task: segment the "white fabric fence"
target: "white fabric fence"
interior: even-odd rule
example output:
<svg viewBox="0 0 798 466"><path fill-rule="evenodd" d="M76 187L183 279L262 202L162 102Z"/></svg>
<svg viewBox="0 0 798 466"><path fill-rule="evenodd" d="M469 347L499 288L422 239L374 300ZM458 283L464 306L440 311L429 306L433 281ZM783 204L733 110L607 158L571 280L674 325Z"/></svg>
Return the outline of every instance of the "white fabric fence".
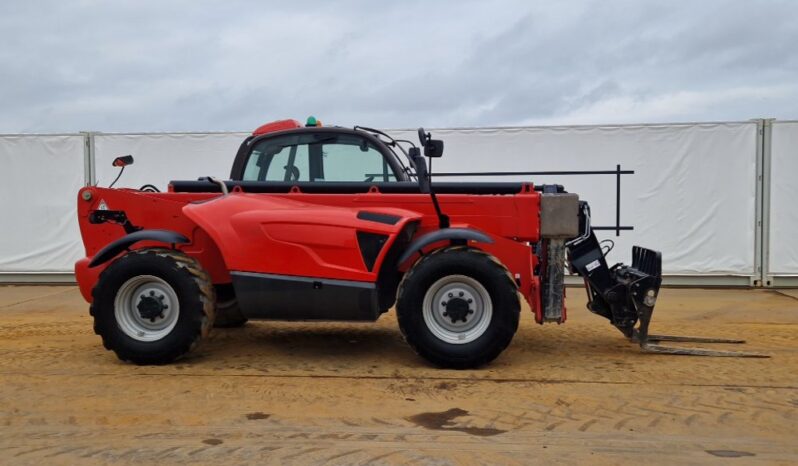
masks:
<svg viewBox="0 0 798 466"><path fill-rule="evenodd" d="M617 164L636 173L622 176L621 224L635 227L617 237L610 231L599 231L600 239L611 239L617 243L609 262L628 261L633 243L662 250L667 275L726 276L757 277L756 225L758 125L757 121L730 123L463 129L432 129L434 136L445 140L445 155L434 162L434 172L465 172L615 170ZM3 219L3 240L0 244L0 273L72 272L73 262L84 254L75 217L76 191L91 180L84 179L84 162L91 162L95 181L106 187L119 172L110 165L114 157L132 153L136 163L127 169L116 186L137 188L149 182L163 191L170 180L213 176L228 179L233 158L246 133L93 134L93 160L84 161L84 135L0 136L0 169L7 179L1 186L0 213ZM770 241L770 262L774 273L798 274L798 251L791 238L798 216L789 206L798 189L790 174L798 173L798 122L773 125L773 181ZM594 225L615 224L615 175L578 176L478 177L471 180L530 180L537 184L558 183L591 203ZM416 141L415 131L395 130L390 134Z"/></svg>
<svg viewBox="0 0 798 466"><path fill-rule="evenodd" d="M0 273L31 273L72 272L74 262L84 255L76 218L77 192L84 184L84 135L38 135L0 136L0 217L2 224L0 231Z"/></svg>
<svg viewBox="0 0 798 466"><path fill-rule="evenodd" d="M798 275L798 122L777 122L773 123L772 133L770 185L769 270L769 275Z"/></svg>
<svg viewBox="0 0 798 466"><path fill-rule="evenodd" d="M613 239L616 247L608 258L611 263L630 260L632 245L637 244L662 250L664 274L754 275L756 159L757 124L753 122L708 124L571 127L544 127L501 129L437 130L432 135L445 141L444 157L434 162L434 169L443 172L549 171L572 170L615 170L617 164L636 173L622 176L621 223L635 227L633 231L621 232L620 238L607 231L596 232L600 239ZM527 179L539 184L550 183L564 184L568 191L577 193L591 204L594 225L615 225L615 175L557 176L477 178L482 180ZM415 132L393 132L398 137L416 140Z"/></svg>
<svg viewBox="0 0 798 466"><path fill-rule="evenodd" d="M117 175L119 169L112 166L113 159L121 155L133 155L135 160L134 165L127 168L115 187L138 188L146 184L152 184L164 192L171 180L193 180L205 176L212 176L222 179L228 179L235 155L240 145L248 133L184 133L182 134L98 134L94 136L95 146L95 179L99 186L107 186Z"/></svg>

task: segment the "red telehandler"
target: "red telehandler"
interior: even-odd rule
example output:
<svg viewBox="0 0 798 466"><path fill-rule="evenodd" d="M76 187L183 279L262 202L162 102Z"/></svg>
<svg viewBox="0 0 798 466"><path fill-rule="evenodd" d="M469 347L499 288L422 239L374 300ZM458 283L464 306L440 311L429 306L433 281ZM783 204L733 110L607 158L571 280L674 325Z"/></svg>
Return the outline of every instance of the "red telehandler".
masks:
<svg viewBox="0 0 798 466"><path fill-rule="evenodd" d="M519 324L520 296L528 302L538 323L565 321L564 276L566 258L572 274L583 276L589 299L589 310L604 317L646 352L719 356L751 356L755 354L659 346L656 341L739 342L743 341L649 335L648 328L661 283L661 255L653 250L635 246L631 266L620 264L609 267L591 226L589 205L559 185L536 186L526 182L431 182L425 158L441 157L444 143L419 128L419 144L395 140L382 131L366 128L323 127L311 118L306 126L289 119L262 125L240 145L228 182L209 177L193 181L172 181L166 193L148 184L138 190L87 186L78 193L78 218L87 256L76 263L77 280L104 346L123 360L141 364L165 364L185 355L215 326L240 327L249 319L277 320L372 321L395 306L402 335L417 353L437 366L457 369L478 367L495 359L509 344ZM113 161L122 170L134 161L130 155Z"/></svg>

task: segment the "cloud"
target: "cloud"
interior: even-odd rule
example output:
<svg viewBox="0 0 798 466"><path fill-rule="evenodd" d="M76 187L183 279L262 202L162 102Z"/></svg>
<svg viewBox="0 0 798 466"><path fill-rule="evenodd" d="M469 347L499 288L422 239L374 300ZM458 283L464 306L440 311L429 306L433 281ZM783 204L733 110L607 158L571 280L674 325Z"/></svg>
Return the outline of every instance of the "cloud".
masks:
<svg viewBox="0 0 798 466"><path fill-rule="evenodd" d="M283 2L138 1L134 2L5 2L0 5L0 103L0 132L246 130L268 120L314 114L328 123L388 127L647 122L660 121L741 120L757 117L797 118L798 104L798 57L792 49L798 41L798 3L790 1L747 2L739 0L694 2L584 1L559 2L491 1L324 2L311 0L300 4Z"/></svg>
<svg viewBox="0 0 798 466"><path fill-rule="evenodd" d="M591 124L599 121L612 123L611 115L619 116L618 121L636 122L691 121L729 121L728 115L743 115L752 109L767 107L772 112L777 111L788 116L798 98L798 82L794 85L787 85L764 87L743 87L701 91L679 91L645 96L617 95L587 103L563 115L551 118L521 120L520 125L534 125L553 124L557 125L580 124ZM770 114L749 114L749 118L742 116L739 120L766 117ZM693 119L693 115L702 115L701 119Z"/></svg>

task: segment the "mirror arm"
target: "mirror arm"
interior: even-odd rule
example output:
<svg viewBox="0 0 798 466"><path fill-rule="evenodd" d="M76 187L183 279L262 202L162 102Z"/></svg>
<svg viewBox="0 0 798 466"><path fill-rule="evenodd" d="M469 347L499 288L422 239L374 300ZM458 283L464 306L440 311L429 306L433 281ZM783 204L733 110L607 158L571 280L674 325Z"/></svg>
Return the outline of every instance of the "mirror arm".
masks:
<svg viewBox="0 0 798 466"><path fill-rule="evenodd" d="M126 167L127 166L123 165L117 176L109 186L108 189L113 188L114 184L119 180Z"/></svg>
<svg viewBox="0 0 798 466"><path fill-rule="evenodd" d="M432 159L430 156L429 161L429 168L427 172L427 176L429 187L429 191L439 222L439 226L441 229L450 227L450 220L448 216L443 213L434 190L432 187Z"/></svg>
<svg viewBox="0 0 798 466"><path fill-rule="evenodd" d="M443 145L442 141L432 141L431 134L426 132L423 128L418 128L418 134L420 143L424 148L424 155L429 158L429 169L421 155L421 150L415 147L410 150L412 156L413 164L415 167L419 185L422 193L429 193L436 213L439 221L439 228L448 228L450 225L450 220L448 216L443 213L438 200L431 183L432 177L432 157L439 157L442 155Z"/></svg>

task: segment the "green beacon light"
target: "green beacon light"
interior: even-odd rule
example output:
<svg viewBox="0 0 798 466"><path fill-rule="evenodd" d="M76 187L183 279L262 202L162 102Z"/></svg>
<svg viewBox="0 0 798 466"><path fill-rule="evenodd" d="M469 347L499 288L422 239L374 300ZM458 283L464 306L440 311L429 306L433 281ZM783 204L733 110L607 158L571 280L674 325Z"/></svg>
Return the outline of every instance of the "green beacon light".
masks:
<svg viewBox="0 0 798 466"><path fill-rule="evenodd" d="M307 119L306 123L306 127L313 127L318 126L318 122L315 116L309 116Z"/></svg>

